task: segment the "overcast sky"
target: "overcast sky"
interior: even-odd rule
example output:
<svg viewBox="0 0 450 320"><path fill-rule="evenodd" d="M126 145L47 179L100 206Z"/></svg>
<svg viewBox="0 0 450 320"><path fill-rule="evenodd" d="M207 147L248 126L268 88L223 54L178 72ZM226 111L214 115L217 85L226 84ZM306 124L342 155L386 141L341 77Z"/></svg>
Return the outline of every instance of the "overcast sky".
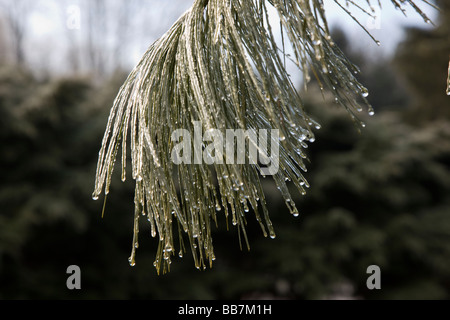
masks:
<svg viewBox="0 0 450 320"><path fill-rule="evenodd" d="M377 10L377 20L373 19L364 14L358 14L356 10L353 11L362 24L367 27L373 36L382 42L379 48L362 29L334 3L334 0L324 0L326 11L331 28L338 25L344 29L351 40L354 46L372 51L376 50L381 53L388 54L392 53L398 43L404 37L403 28L410 25L429 27L418 14L411 9L407 10L407 17L393 7L389 0L382 0L382 10L378 10L378 6L374 6ZM61 36L67 27L65 23L70 13L70 8L78 4L80 0L66 0L66 12L61 12L61 1L57 6L58 0L39 0L34 3L38 3L38 10L31 16L30 24L33 31L30 35L29 46L30 50L42 47L42 43L52 43L52 52L56 51L58 47L64 47L64 42ZM183 13L192 5L193 0L147 0L149 12L144 23L148 28L146 33L137 37L142 38L129 52L130 66L136 63L149 45L166 31L177 19ZM430 7L422 5L426 12L432 19L436 17L436 11ZM42 52L40 58L37 52L34 58L40 61L48 58L49 52ZM358 1L365 8L365 1ZM82 26L78 32L83 32ZM371 1L376 4L379 1Z"/></svg>

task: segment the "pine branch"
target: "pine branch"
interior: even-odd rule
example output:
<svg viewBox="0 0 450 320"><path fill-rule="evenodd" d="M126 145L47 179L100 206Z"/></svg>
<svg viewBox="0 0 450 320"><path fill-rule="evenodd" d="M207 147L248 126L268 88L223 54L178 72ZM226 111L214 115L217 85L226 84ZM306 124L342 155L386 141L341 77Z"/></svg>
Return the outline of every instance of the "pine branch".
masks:
<svg viewBox="0 0 450 320"><path fill-rule="evenodd" d="M131 151L132 177L135 181L135 215L134 236L130 264L134 265L138 239L140 217L146 217L150 223L152 236L158 238L159 242L155 264L158 273L168 271L175 251L174 238L174 225L178 229L180 244L180 257L184 252L183 234L187 236L197 268L204 268L215 260L212 237L212 224L217 224L217 215L223 213L237 228L249 247L245 231L246 218L252 210L265 236L276 237L270 218L260 177L266 174L262 163L235 164L226 153L215 154L215 163L174 164L171 154L176 144L171 133L182 128L192 133L201 125L202 133L214 130L240 129L248 133L263 129L279 131L279 138L270 140L270 144L279 144L279 170L272 176L292 215L298 216L299 212L288 189L287 182L293 184L301 195L309 186L303 174L307 169L305 163L305 148L315 140L314 129L321 127L305 110L302 100L285 68L285 59L290 58L303 74L305 87L314 76L322 89L331 91L340 105L358 122L358 113L365 109L372 115L373 111L366 99L368 91L355 77L359 70L342 53L331 38L322 0L291 0L196 0L189 11L182 15L166 34L152 45L124 83L113 105L99 155L93 199L98 199L103 190L108 195L116 158L121 151L122 181L126 180L127 142ZM269 21L269 6L275 8L282 26L283 46L286 37L293 51L293 58L288 57L278 46ZM355 2L334 0L350 16L352 8L361 9ZM413 1L391 1L397 8L403 9L408 3L427 19ZM248 145L259 148L258 139L247 134ZM201 151L208 149L208 143L202 141Z"/></svg>

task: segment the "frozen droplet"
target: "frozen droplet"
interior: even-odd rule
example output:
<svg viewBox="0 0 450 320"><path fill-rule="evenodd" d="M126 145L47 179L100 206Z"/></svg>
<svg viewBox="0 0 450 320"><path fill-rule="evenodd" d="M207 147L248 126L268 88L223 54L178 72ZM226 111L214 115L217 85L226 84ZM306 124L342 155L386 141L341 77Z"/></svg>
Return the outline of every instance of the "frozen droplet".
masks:
<svg viewBox="0 0 450 320"><path fill-rule="evenodd" d="M99 199L99 196L95 194L93 194L92 197L93 200L96 201Z"/></svg>
<svg viewBox="0 0 450 320"><path fill-rule="evenodd" d="M363 88L361 92L362 97L367 98L369 95L369 91L365 88Z"/></svg>

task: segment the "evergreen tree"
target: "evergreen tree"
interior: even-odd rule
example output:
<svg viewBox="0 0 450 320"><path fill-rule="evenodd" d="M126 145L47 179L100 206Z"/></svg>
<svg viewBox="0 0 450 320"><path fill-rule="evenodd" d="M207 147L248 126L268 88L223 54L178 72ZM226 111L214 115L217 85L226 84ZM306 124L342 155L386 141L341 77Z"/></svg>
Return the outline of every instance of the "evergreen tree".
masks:
<svg viewBox="0 0 450 320"><path fill-rule="evenodd" d="M450 115L449 98L446 94L447 67L449 63L450 43L450 5L448 1L439 1L440 13L437 27L432 29L410 28L407 31L407 38L398 50L395 62L406 81L413 98L414 109L409 116L410 121L416 123L420 123L443 118L449 119ZM422 67L426 64L427 68Z"/></svg>

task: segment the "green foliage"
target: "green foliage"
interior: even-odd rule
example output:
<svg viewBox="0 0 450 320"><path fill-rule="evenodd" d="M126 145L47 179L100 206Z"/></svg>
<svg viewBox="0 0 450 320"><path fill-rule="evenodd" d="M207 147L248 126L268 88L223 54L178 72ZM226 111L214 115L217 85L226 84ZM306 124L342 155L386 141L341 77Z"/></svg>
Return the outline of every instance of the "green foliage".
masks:
<svg viewBox="0 0 450 320"><path fill-rule="evenodd" d="M196 268L205 268L216 260L210 226L217 224L217 216L224 214L240 232L248 247L246 228L248 213L251 209L265 236L276 237L259 178L265 175L260 163L239 166L224 152L220 152L212 166L203 162L174 165L171 156L175 143L170 134L182 128L193 134L196 123L200 123L203 131L215 130L240 129L244 131L275 130L281 134L274 142L279 148L279 164L276 171L271 174L291 214L296 217L299 212L285 181L291 181L299 194L305 194L308 183L304 177L307 142L315 142L314 129L321 126L305 111L301 96L294 86L286 69L286 60L290 59L302 73L305 89L314 77L322 91L328 90L357 123L361 124L358 114L366 107L371 116L375 112L367 101L368 91L357 79L358 68L349 61L332 39L323 2L319 0L284 1L280 0L231 1L226 0L195 0L191 9L181 16L165 35L152 44L122 86L112 107L99 154L93 197L96 201L102 193L107 197L119 150L122 164L122 180L126 179L127 154L130 153L132 178L136 182L133 236L130 265L135 266L136 249L139 245L139 220L143 215L149 221L153 238L160 239L155 261L156 270L164 272L170 270L171 260L177 250L184 252L183 234L188 238ZM273 33L269 13L270 8L278 14L282 44L280 49ZM392 1L392 5L401 10L409 5L429 23L428 18L414 1ZM352 10L365 10L351 0L343 6L339 0L334 0L336 4L348 15L364 28L352 15ZM251 147L258 149L258 139L248 134L245 139ZM288 57L285 50L285 38L293 53L292 58ZM176 248L173 238L180 233L180 247ZM208 149L204 140L198 148Z"/></svg>
<svg viewBox="0 0 450 320"><path fill-rule="evenodd" d="M384 112L367 122L367 126L359 135L348 115L337 108L333 96L321 101L319 92L311 90L304 100L305 110L323 125L314 144L307 149L311 169L306 176L312 187L306 196L294 198L304 213L295 219L288 212L275 184L267 179L261 180L278 237L274 240L263 238L257 222L249 220L246 228L252 251L240 251L236 229L212 228L217 260L211 270L200 272L191 268L192 257L186 256L187 263L174 263L170 274L158 278L153 270L154 253L158 244L152 241L150 227L142 222L140 246L144 250L136 268L130 268L127 259L134 217L128 213L133 209L134 186L113 178L110 184L116 195L108 199L106 216L101 220L102 203L93 202L90 193L99 144L112 100L124 78L120 75L99 86L88 79L61 79L41 83L24 70L0 68L0 285L0 299L201 299L286 298L299 299L332 297L333 291L348 287L343 297L406 299L450 299L450 227L450 123L445 119L427 122L418 128L403 119L403 113ZM66 268L74 263L82 269L82 291L70 291L65 288ZM382 269L382 291L369 291L366 287L366 267L377 263ZM226 226L225 217L218 217L219 226ZM430 90L430 97L439 93Z"/></svg>
<svg viewBox="0 0 450 320"><path fill-rule="evenodd" d="M133 217L128 214L134 193L132 185L113 178L111 187L117 194L107 202L108 214L101 220L101 203L91 201L90 187L96 159L92 155L99 146L95 138L101 138L107 106L122 79L115 79L101 87L94 86L89 80L77 79L56 80L49 83L39 83L24 72L2 72L0 83L15 84L1 94L0 112L11 119L2 125L0 199L0 298L130 299L134 298L169 299L306 298L324 298L345 284L354 289L354 296L365 298L449 298L450 228L450 169L450 127L448 121L434 122L421 129L403 123L399 114L383 113L372 119L359 135L348 115L336 108L332 98L322 102L312 91L304 104L323 125L308 152L312 168L307 177L312 187L306 197L295 199L304 212L299 219L289 215L275 185L267 179L262 181L278 237L274 240L262 238L257 222L249 221L247 227L251 251L240 251L236 232L213 228L217 260L212 269L205 272L198 272L191 267L191 257L185 256L186 263L174 263L170 274L158 278L154 272L152 251L157 249L147 225L142 223L140 247L144 250L136 268L128 266L127 258ZM66 267L72 264L80 265L82 272L82 290L77 293L65 289ZM369 292L365 286L367 265L378 264L382 270L382 291ZM219 226L227 225L223 218L219 218ZM64 118L64 125L57 123Z"/></svg>
<svg viewBox="0 0 450 320"><path fill-rule="evenodd" d="M407 38L399 48L396 55L395 64L404 78L412 96L412 102L415 108L410 112L409 121L416 123L423 123L428 121L443 118L450 119L449 97L446 93L446 85L448 77L447 68L449 63L450 43L450 6L448 1L438 1L441 11L439 18L437 27L430 30L425 30L417 28L412 28L408 29Z"/></svg>

